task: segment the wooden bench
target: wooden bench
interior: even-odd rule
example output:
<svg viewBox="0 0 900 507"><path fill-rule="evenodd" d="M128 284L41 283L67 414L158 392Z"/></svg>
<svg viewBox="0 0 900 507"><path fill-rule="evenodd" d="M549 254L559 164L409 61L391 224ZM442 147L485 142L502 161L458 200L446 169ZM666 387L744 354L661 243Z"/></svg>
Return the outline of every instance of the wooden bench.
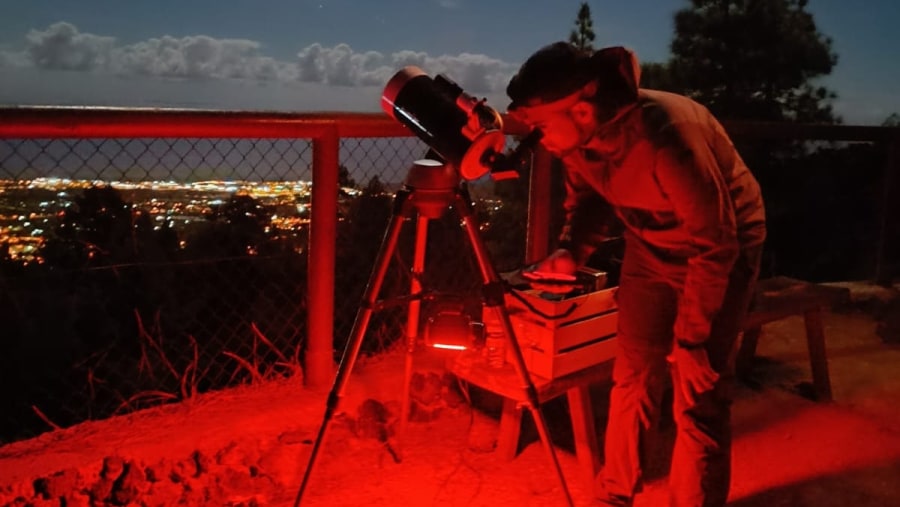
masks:
<svg viewBox="0 0 900 507"><path fill-rule="evenodd" d="M848 297L849 289L820 285L786 277L774 277L758 281L753 304L743 323L743 337L736 360L736 372L738 377L745 380L749 378L762 327L765 324L796 315L802 315L805 322L807 343L815 396L818 401L832 401L832 395L822 317L823 310Z"/></svg>
<svg viewBox="0 0 900 507"><path fill-rule="evenodd" d="M600 468L599 450L593 410L589 390L589 385L610 381L612 369L612 359L552 380L531 374L531 380L535 386L540 404L565 394L568 402L574 440L575 453L583 478L588 486L593 487L593 481ZM502 397L503 401L497 444L497 450L504 459L512 460L517 454L522 422L522 407L528 404L524 383L509 361L501 368L492 368L476 356L469 354L462 354L451 364L450 369L458 378Z"/></svg>

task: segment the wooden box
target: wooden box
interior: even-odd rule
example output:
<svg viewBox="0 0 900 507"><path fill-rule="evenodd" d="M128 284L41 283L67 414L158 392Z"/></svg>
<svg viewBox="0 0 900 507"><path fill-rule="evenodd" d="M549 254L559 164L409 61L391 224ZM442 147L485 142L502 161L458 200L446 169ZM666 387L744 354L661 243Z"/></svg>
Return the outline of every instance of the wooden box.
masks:
<svg viewBox="0 0 900 507"><path fill-rule="evenodd" d="M616 288L614 287L554 301L544 298L539 291L532 290L516 291L506 295L506 302L515 335L522 351L526 366L531 373L549 379L554 379L584 368L612 359L616 355L617 309L614 298Z"/></svg>

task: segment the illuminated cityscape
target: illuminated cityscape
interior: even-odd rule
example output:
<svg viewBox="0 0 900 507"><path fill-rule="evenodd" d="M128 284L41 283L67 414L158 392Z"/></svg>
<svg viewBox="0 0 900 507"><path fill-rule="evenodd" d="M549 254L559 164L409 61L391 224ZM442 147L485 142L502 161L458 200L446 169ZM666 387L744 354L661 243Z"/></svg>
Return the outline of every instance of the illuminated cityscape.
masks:
<svg viewBox="0 0 900 507"><path fill-rule="evenodd" d="M311 183L306 181L278 182L214 181L183 183L167 181L125 182L55 178L37 178L32 180L0 180L0 246L5 247L9 258L24 263L41 262L40 250L48 232L52 231L61 215L85 189L109 185L120 193L124 201L131 204L133 209L150 214L157 228L167 225L180 233L195 223L205 221L215 207L222 204L233 195L247 195L273 211L269 227L281 233L297 234L308 224ZM358 192L354 189L344 189L345 194L351 196Z"/></svg>

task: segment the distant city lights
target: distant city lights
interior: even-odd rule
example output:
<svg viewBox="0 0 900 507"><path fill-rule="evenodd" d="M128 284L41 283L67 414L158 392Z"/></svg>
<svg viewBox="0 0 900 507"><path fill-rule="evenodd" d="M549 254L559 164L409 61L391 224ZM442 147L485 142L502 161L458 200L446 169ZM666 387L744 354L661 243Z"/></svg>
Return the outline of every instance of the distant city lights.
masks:
<svg viewBox="0 0 900 507"><path fill-rule="evenodd" d="M227 202L229 197L236 194L250 195L262 205L273 206L279 211L273 214L266 230L274 234L277 230L296 234L308 223L309 203L312 185L307 181L262 182L236 181L206 181L187 183L168 181L127 182L123 181L79 180L66 178L47 177L28 180L0 180L0 246L4 246L9 258L25 263L42 262L39 256L46 234L73 204L74 198L90 187L110 186L119 191L136 216L147 212L156 224L153 229L160 231L164 225L179 230L187 229L192 223L205 221L212 209ZM355 189L345 189L345 195L357 195L359 191ZM187 243L181 239L179 244L183 249ZM256 254L252 248L247 253Z"/></svg>

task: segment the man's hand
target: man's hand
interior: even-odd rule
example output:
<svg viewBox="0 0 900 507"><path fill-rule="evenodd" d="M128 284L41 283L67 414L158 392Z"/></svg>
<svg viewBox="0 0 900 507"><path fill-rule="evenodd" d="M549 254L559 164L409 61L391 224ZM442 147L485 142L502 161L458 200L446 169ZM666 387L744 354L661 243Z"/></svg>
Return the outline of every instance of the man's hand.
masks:
<svg viewBox="0 0 900 507"><path fill-rule="evenodd" d="M547 257L535 265L532 272L536 274L545 274L548 278L552 278L552 275L560 275L559 278L574 277L577 269L577 265L571 252L566 249L557 249Z"/></svg>
<svg viewBox="0 0 900 507"><path fill-rule="evenodd" d="M558 249L549 256L537 263L522 270L522 276L529 281L533 289L556 294L567 294L576 288L575 282L576 278L575 274L577 266L571 253L565 249Z"/></svg>
<svg viewBox="0 0 900 507"><path fill-rule="evenodd" d="M690 406L695 405L697 395L712 389L720 376L711 368L706 350L702 347L694 348L685 348L676 344L667 359L677 368L680 384L684 397Z"/></svg>

